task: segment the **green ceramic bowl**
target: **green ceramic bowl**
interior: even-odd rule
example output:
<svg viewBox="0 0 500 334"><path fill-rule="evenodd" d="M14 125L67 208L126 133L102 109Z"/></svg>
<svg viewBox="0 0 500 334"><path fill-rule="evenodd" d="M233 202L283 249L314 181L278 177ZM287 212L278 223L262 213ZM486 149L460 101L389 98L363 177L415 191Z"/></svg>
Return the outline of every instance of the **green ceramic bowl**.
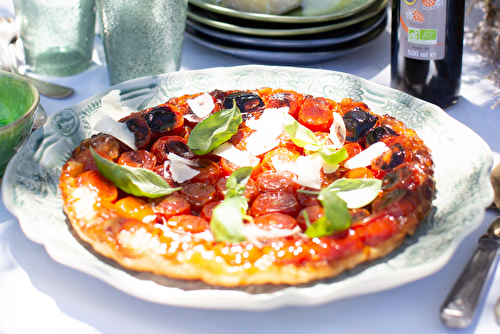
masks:
<svg viewBox="0 0 500 334"><path fill-rule="evenodd" d="M38 108L40 96L37 90L32 84L22 77L8 72L0 71L0 178L2 177L6 167L12 157L22 146L25 142L32 129Z"/></svg>

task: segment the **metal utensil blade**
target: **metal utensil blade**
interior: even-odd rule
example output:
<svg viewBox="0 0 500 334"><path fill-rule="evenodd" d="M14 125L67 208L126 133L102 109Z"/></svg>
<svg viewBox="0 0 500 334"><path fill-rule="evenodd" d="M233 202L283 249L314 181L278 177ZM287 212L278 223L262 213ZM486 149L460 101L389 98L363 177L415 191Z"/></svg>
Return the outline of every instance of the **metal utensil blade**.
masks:
<svg viewBox="0 0 500 334"><path fill-rule="evenodd" d="M446 326L454 328L465 328L471 324L475 314L480 298L484 291L485 283L488 282L495 269L499 253L500 243L500 238L499 234L500 228L500 216L490 226L487 233L479 238L479 244L474 254L466 266L447 297L441 308L441 319Z"/></svg>

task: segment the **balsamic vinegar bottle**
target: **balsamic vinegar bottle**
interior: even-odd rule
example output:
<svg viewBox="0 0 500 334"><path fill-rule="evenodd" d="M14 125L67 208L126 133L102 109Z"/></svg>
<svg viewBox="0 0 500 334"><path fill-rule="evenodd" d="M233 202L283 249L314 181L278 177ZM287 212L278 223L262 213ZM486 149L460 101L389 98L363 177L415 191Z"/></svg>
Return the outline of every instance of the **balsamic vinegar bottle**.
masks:
<svg viewBox="0 0 500 334"><path fill-rule="evenodd" d="M391 87L395 88L444 108L448 108L457 102L460 95L460 90L462 66L465 0L393 0L392 7L391 62Z"/></svg>

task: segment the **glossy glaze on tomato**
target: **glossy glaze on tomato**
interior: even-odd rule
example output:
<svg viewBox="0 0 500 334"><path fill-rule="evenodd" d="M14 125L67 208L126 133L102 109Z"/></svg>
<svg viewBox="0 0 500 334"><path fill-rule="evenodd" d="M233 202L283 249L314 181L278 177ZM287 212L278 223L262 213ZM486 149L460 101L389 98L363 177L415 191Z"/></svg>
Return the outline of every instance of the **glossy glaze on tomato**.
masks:
<svg viewBox="0 0 500 334"><path fill-rule="evenodd" d="M366 104L348 99L337 102L330 99L279 89L263 88L251 91L214 91L209 93L215 105L213 113L232 106L233 100L238 105L244 120L260 116L265 108L289 107L289 113L319 137L332 126L334 112L342 116L346 125L347 139L344 146L350 158L377 142L384 142L390 149L366 167L347 169L341 162L339 170L329 174L321 172L321 182L323 187L340 178L377 178L382 180L382 191L372 203L363 208L349 210L353 221L348 229L326 237L310 238L301 233L288 237L261 239L257 245L245 241L240 243L218 242L197 238L195 234L210 230L209 222L214 207L224 199L225 182L230 174L239 167L224 159L211 154L197 156L186 146L189 134L197 122L186 116L192 113L187 101L198 94L176 97L161 105L134 113L122 120L136 135L136 143L140 150L134 151L111 136L100 133L85 140L77 147L64 167L60 184L61 188L86 186L95 190L99 199L99 213L95 224L87 228L90 234L103 234L102 241L113 248L126 250L112 230L145 230L164 244L162 257L175 260L179 250L201 247L204 251L220 258L229 266L239 267L246 264L254 270L260 258L271 259L274 265L305 265L330 263L351 255L366 252L397 235L412 234L420 221L430 212L435 188L433 178L433 162L429 150L415 132L389 115L374 115ZM298 191L306 188L297 184L291 172L276 172L273 160L293 161L305 153L284 134L277 147L260 156L260 163L255 167L245 193L249 203L248 214L254 217L254 223L262 229L292 229L298 226L304 232L306 228L304 211L312 223L323 215L323 209L316 196ZM166 179L171 186L182 188L178 192L156 199L136 198L118 189L98 172L89 149L90 145L102 156L120 164L150 169ZM200 174L182 184L176 184L164 163L171 152L195 162ZM245 140L253 131L243 122L230 142L242 151L246 148ZM186 235L182 242L177 242L161 230L157 224L167 227L176 233ZM110 219L119 219L112 229L105 222ZM199 259L199 266L210 265Z"/></svg>

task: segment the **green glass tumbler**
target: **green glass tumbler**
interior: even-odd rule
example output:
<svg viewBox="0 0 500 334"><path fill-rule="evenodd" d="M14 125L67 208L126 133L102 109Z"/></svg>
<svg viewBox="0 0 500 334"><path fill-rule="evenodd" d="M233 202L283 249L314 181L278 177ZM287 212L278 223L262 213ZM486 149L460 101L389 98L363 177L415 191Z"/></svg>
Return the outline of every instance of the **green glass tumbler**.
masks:
<svg viewBox="0 0 500 334"><path fill-rule="evenodd" d="M101 19L101 32L110 83L113 85L127 80L145 76L160 74L179 70L181 60L188 0L102 0L97 0L97 6Z"/></svg>
<svg viewBox="0 0 500 334"><path fill-rule="evenodd" d="M14 0L16 19L20 29L20 34L23 44L27 69L34 73L51 76L70 76L81 72L91 67L95 32L95 0Z"/></svg>

